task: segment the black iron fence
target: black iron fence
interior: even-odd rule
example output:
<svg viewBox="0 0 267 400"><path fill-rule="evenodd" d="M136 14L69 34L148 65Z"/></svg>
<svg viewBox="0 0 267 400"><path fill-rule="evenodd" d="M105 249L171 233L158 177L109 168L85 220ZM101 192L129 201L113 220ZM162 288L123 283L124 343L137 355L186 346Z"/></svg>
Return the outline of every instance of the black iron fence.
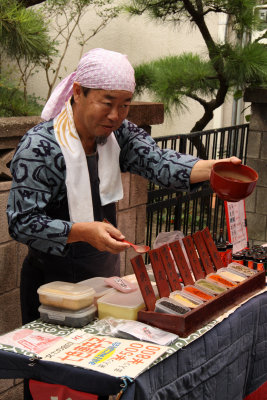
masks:
<svg viewBox="0 0 267 400"><path fill-rule="evenodd" d="M212 191L210 187L209 182L205 182L195 193L182 193L160 187L150 183L148 190L147 217L146 243L151 247L159 232L167 232L175 230L182 231L185 236L202 229L208 226L211 233L218 235L221 227L223 229L225 237L227 237L224 204ZM245 165L246 163L247 148L249 129L249 124L241 125L212 130L154 138L160 147L164 149L169 148L180 152L194 155L204 159L217 159L229 157L234 155L240 158Z"/></svg>

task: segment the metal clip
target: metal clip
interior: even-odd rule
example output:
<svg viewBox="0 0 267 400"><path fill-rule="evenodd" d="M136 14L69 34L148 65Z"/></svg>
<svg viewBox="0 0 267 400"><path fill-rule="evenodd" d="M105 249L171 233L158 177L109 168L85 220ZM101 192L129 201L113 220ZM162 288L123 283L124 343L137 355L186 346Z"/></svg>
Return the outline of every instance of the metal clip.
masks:
<svg viewBox="0 0 267 400"><path fill-rule="evenodd" d="M131 383L133 382L133 379L127 376L126 376L119 378L123 380L123 382L124 383L120 384L120 387L122 388L118 394L117 395L116 400L119 400L123 394L126 390L128 386L127 380L128 380L130 384Z"/></svg>
<svg viewBox="0 0 267 400"><path fill-rule="evenodd" d="M37 355L35 355L29 358L30 363L27 365L32 367L36 365L37 361L41 359L41 357Z"/></svg>

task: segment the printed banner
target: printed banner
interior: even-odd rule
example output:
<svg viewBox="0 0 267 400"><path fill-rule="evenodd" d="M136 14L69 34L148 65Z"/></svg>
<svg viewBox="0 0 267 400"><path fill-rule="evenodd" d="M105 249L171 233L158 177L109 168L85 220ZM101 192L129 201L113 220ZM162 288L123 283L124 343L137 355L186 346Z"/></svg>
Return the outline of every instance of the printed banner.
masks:
<svg viewBox="0 0 267 400"><path fill-rule="evenodd" d="M134 379L158 358L167 351L167 347L140 341L136 341L105 336L100 336L84 333L75 332L64 338L41 353L41 359L49 361L73 365L93 370L113 376L118 377L127 376Z"/></svg>

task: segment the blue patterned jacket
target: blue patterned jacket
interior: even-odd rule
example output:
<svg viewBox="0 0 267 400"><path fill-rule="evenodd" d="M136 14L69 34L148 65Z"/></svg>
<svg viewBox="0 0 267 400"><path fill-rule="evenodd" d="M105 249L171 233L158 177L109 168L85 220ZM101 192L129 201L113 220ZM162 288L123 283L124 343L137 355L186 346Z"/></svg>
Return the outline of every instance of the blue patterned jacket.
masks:
<svg viewBox="0 0 267 400"><path fill-rule="evenodd" d="M56 255L65 255L67 239L72 224L67 217L62 218L60 210L67 206L67 195L65 181L66 168L63 155L55 137L53 126L53 120L41 123L30 130L24 135L16 151L11 164L11 171L13 179L7 206L7 212L10 235L16 240L43 252ZM159 185L177 190L190 191L189 181L191 170L199 158L178 153L173 150L161 150L149 134L129 121L125 119L120 128L114 132L116 138L121 149L120 158L120 167L122 172L128 172L139 175L148 179Z"/></svg>

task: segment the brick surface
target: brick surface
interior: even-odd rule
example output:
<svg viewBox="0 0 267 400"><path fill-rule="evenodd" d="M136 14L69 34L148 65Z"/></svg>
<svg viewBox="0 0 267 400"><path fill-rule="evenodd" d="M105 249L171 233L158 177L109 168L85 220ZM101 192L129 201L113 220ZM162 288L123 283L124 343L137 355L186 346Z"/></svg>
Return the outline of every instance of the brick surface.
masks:
<svg viewBox="0 0 267 400"><path fill-rule="evenodd" d="M3 393L0 393L0 399L3 400L23 400L24 396L23 395L23 385L21 382L20 384L13 387L7 391Z"/></svg>
<svg viewBox="0 0 267 400"><path fill-rule="evenodd" d="M130 186L131 174L129 173L122 173L121 175L122 179L123 189L123 199L118 202L117 210L121 210L129 208L130 200Z"/></svg>
<svg viewBox="0 0 267 400"><path fill-rule="evenodd" d="M145 102L133 101L131 104L130 110L127 119L139 126L150 125L162 124L164 121L164 107L162 103Z"/></svg>
<svg viewBox="0 0 267 400"><path fill-rule="evenodd" d="M138 205L145 204L147 203L147 184L148 184L146 179L137 175L131 175L130 196L130 207L134 207Z"/></svg>
<svg viewBox="0 0 267 400"><path fill-rule="evenodd" d="M136 220L136 210L137 209L134 208L123 211L120 211L117 218L118 222L118 227L128 241L135 243Z"/></svg>
<svg viewBox="0 0 267 400"><path fill-rule="evenodd" d="M0 400L1 398L1 393L7 390L12 387L13 387L14 383L14 379L0 379Z"/></svg>
<svg viewBox="0 0 267 400"><path fill-rule="evenodd" d="M22 322L21 321L20 305L19 288L11 291L0 296L0 334L2 334L17 328L21 326Z"/></svg>
<svg viewBox="0 0 267 400"><path fill-rule="evenodd" d="M11 290L16 288L17 284L17 255L16 251L17 247L15 242L12 241L5 244L0 245L0 275L1 279L0 280L0 294Z"/></svg>
<svg viewBox="0 0 267 400"><path fill-rule="evenodd" d="M145 243L146 222L146 221L146 204L139 206L136 209L136 243L141 244Z"/></svg>
<svg viewBox="0 0 267 400"><path fill-rule="evenodd" d="M1 226L0 233L0 243L6 242L10 240L10 237L8 232L8 228L6 212L6 208L9 192L10 191L5 191L7 192L0 192L0 228Z"/></svg>

